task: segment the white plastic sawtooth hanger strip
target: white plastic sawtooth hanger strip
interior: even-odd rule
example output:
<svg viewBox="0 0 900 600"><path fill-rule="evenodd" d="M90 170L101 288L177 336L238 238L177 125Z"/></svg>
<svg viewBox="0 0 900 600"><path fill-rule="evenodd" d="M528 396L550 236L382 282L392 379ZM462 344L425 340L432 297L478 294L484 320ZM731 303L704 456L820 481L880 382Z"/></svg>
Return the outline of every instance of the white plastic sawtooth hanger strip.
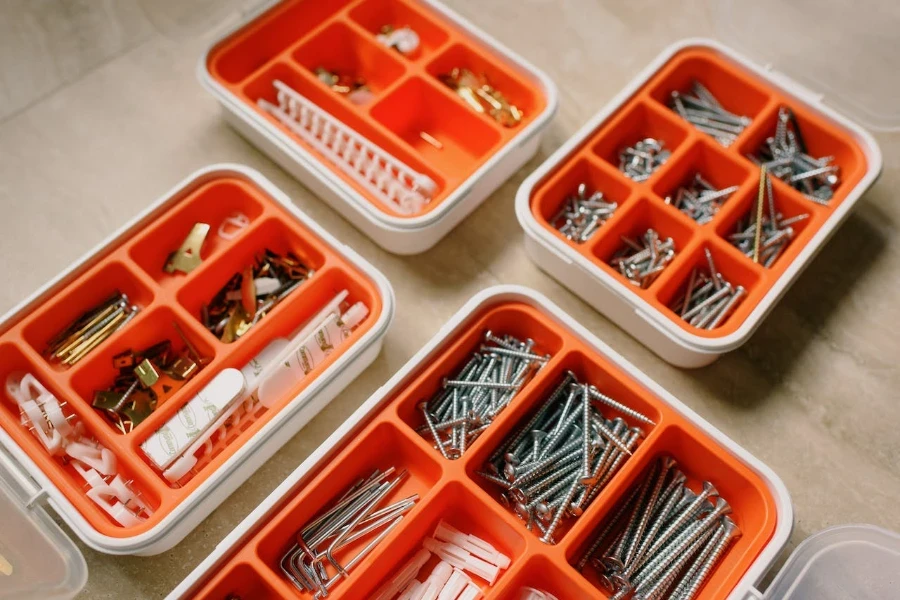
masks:
<svg viewBox="0 0 900 600"><path fill-rule="evenodd" d="M724 451L739 460L764 481L773 497L777 515L775 529L770 539L729 595L727 600L743 600L770 568L786 544L793 528L793 509L787 489L782 481L771 469L644 374L541 294L529 288L511 285L502 285L486 289L471 298L428 343L418 352L384 385L367 400L254 510L167 596L167 600L190 598L247 538L279 511L285 500L296 495L335 453L357 435L373 415L384 408L420 369L440 354L446 342L466 328L469 321L486 308L502 302L520 302L537 308L558 322L560 326L615 365L627 375L704 432Z"/></svg>

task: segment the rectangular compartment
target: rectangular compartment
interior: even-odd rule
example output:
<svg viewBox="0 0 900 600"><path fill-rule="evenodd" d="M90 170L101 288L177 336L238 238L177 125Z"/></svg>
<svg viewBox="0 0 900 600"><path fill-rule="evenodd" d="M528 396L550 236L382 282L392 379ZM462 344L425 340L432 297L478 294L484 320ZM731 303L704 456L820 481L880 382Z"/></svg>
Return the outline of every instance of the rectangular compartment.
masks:
<svg viewBox="0 0 900 600"><path fill-rule="evenodd" d="M557 90L546 75L438 2L427 0L358 0L354 2L312 3L308 0L282 0L261 14L254 16L211 46L201 59L198 72L201 82L225 108L225 116L238 130L382 247L397 254L415 254L429 249L477 207L537 151L539 138L557 109ZM372 177L372 173L315 149L316 142L303 142L273 115L257 106L258 99L277 102L273 81L280 80L314 105L303 104L307 115L317 107L362 136L401 163L435 183L426 203L409 210L384 200L372 186L356 180ZM484 77L524 113L515 127L504 127L487 114L478 114L439 81L438 77L456 67L470 69ZM358 106L317 79L314 70L321 67L365 76L374 96ZM378 41L378 36L386 25L411 28L418 38L418 46L404 54ZM395 183L404 178L391 172L387 180Z"/></svg>
<svg viewBox="0 0 900 600"><path fill-rule="evenodd" d="M392 499L417 491L422 499L399 525L328 594L337 599L373 598L378 590L421 546L421 539L431 535L440 520L483 539L511 558L511 564L490 588L479 581L487 599L516 599L519 588L528 585L545 589L561 598L604 598L609 597L573 567L594 529L603 524L649 464L659 456L674 456L693 490L709 479L729 501L744 535L715 569L700 598L744 597L788 540L792 524L792 510L785 486L768 468L634 368L542 296L524 287L501 286L480 292L384 386L370 398L264 502L228 536L204 562L172 592L169 598L208 597L211 590L220 590L221 574L248 562L267 566L263 576L271 587L285 583L277 564L294 541L296 530L316 514L323 503L342 494L348 484L375 467L393 466L410 470L409 484L392 494ZM595 384L602 391L656 421L631 458L553 546L544 544L498 501L498 494L475 475L481 463L517 424L534 413L538 398L552 390L566 370ZM454 365L483 337L485 328L501 332L504 327L553 349L554 357L514 406L510 406L461 461L445 461L416 434L410 406L430 392L450 365ZM432 555L419 572L426 577L438 561ZM287 586L286 597L310 597Z"/></svg>
<svg viewBox="0 0 900 600"><path fill-rule="evenodd" d="M881 152L871 136L790 81L760 68L720 43L704 40L686 40L665 50L614 99L523 183L517 195L516 214L526 234L526 248L534 262L667 361L686 368L705 366L722 354L743 345L881 172ZM790 106L812 157L833 156L840 179L829 202L817 203L783 181L773 181L776 199L792 217L807 211L812 216L796 226L794 238L769 270L761 268L725 241L735 224L756 202L760 170L752 157L777 130L779 107ZM580 172L586 153L591 153L618 172L620 149L648 136L665 141L672 155L644 181L631 182L632 194L648 198L640 211L634 200L593 236L591 250L576 246L546 226L548 200L569 172ZM674 198L677 189L698 172L717 189L739 186L712 218L699 226L692 222L693 233L689 247L653 284L656 294L646 294L604 266L626 221L649 220L666 197ZM689 265L698 264L704 246L723 256L723 265L750 293L723 325L709 331L690 326L665 307L690 274ZM722 145L669 107L672 92L691 93L693 80L703 85L726 110L750 119L731 144ZM668 212L679 212L670 220L694 220L673 208Z"/></svg>

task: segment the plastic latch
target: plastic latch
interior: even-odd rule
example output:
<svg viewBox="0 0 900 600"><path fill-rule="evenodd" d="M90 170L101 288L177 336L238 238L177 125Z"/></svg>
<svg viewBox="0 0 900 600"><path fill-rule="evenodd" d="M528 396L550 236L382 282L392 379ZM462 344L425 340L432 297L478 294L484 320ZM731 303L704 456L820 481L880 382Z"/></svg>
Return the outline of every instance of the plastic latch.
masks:
<svg viewBox="0 0 900 600"><path fill-rule="evenodd" d="M766 64L764 67L770 77L792 94L800 98L801 100L814 105L821 104L824 99L824 94L815 92L792 78L784 73L776 69L770 64Z"/></svg>

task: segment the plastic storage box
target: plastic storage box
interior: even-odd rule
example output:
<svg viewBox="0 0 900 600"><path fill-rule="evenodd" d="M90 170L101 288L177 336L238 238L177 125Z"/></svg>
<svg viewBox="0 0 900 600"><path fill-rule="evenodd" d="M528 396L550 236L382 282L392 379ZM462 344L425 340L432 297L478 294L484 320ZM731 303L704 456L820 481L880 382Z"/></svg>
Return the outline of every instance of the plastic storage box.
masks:
<svg viewBox="0 0 900 600"><path fill-rule="evenodd" d="M758 66L722 44L709 40L685 40L666 49L626 88L523 182L516 197L516 214L525 232L526 248L534 262L667 361L681 367L700 367L744 343L881 173L881 152L871 135L782 74ZM746 157L773 135L780 106L792 108L812 156L833 156L841 179L827 205L815 203L784 182L772 177L777 210L787 217L808 213L809 218L794 225L795 237L769 269L752 261L726 240L737 224L755 208L760 169ZM732 313L713 330L700 329L690 325L669 307L684 292L694 267L705 265L707 248L724 277L748 292ZM727 110L753 119L728 148L691 125L667 106L672 91L688 91L693 79L705 85ZM622 244L621 236L637 236L649 228L674 241L677 256L646 290L632 284L608 263ZM581 182L619 205L617 211L584 243L571 242L550 223ZM710 222L701 225L664 201L697 172L719 188L739 186ZM619 170L619 150L649 136L664 141L672 156L645 181L634 182Z"/></svg>
<svg viewBox="0 0 900 600"><path fill-rule="evenodd" d="M696 489L701 481L710 480L733 505L733 515L743 534L710 576L699 597L709 599L754 597L754 587L774 562L790 536L794 516L788 493L780 479L767 467L649 379L541 295L522 287L498 286L476 295L389 381L367 401L218 546L172 594L170 598L224 598L233 593L243 598L305 598L280 573L279 560L294 541L295 532L326 503L360 477L392 465L410 474L387 501L418 493L421 499L395 530L328 595L333 598L366 598L415 551L440 520L479 536L513 559L511 565L491 587L483 589L487 598L514 598L520 586L540 587L562 599L606 597L599 589L570 566L588 542L589 537L649 463L661 455L672 455L687 475L689 485ZM553 547L544 544L501 504L492 486L474 474L503 437L547 396L567 368L657 421L633 456ZM486 329L536 341L535 348L553 356L458 461L446 460L415 430L423 421L415 405L438 388L443 376L455 372L481 344Z"/></svg>
<svg viewBox="0 0 900 600"><path fill-rule="evenodd" d="M537 152L539 137L557 108L557 90L547 76L440 3L429 0L342 0L330 2L283 0L213 44L198 65L198 78L223 106L225 116L235 128L386 250L400 254L418 254L434 245ZM405 165L430 179L435 187L432 199L421 209L405 215L379 201L364 183L341 170L323 148L291 132L284 124L258 106L260 100L277 104L276 80L280 81ZM477 112L440 80L457 67L482 76L523 112L522 121L511 127L502 126L487 114ZM360 105L331 89L315 72L319 67L344 74L364 77L372 97ZM416 51L403 54L376 41L383 26L410 27L420 39Z"/></svg>
<svg viewBox="0 0 900 600"><path fill-rule="evenodd" d="M14 569L0 587L0 596L23 597L25 589L40 597L74 594L87 576L83 560L45 513L45 504L91 548L110 554L156 554L174 546L377 357L394 313L394 295L388 282L376 269L297 210L286 196L255 171L235 165L217 165L196 172L4 317L0 326L0 379L5 382L12 372L29 372L64 404L64 412L117 457L117 469L154 512L144 522L124 527L86 496L86 482L71 463L50 455L38 438L20 422L19 407L5 390L0 401L0 502L9 505L0 534L0 554ZM172 417L186 418L180 409L225 368L242 368L273 339L299 328L340 291L347 290L349 303L364 302L369 314L332 353L268 407L259 408L204 451L192 474L176 482L168 481L141 450L141 444ZM127 348L142 348L161 340L179 340L175 324L203 356L211 359L197 374L126 435L91 406L94 389L104 389L116 376L110 359ZM227 345L201 324L200 305L266 248L281 254L292 251L316 271L241 337ZM118 289L142 307L137 316L68 370L43 355L47 340L71 320ZM213 226L202 249L202 264L188 274L164 272L166 259L199 220ZM215 234L218 224L237 210L249 221L242 230L226 231L226 239ZM52 531L35 534L34 526ZM44 578L44 588L34 587Z"/></svg>

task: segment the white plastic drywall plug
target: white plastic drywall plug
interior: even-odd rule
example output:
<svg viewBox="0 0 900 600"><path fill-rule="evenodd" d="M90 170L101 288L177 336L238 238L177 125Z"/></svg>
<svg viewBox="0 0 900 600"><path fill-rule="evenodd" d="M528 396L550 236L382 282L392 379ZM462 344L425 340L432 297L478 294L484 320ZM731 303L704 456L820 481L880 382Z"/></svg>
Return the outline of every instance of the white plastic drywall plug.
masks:
<svg viewBox="0 0 900 600"><path fill-rule="evenodd" d="M422 548L405 564L401 567L394 578L389 581L378 590L372 600L391 600L399 591L404 589L416 576L418 572L431 556L431 554L427 549Z"/></svg>
<svg viewBox="0 0 900 600"><path fill-rule="evenodd" d="M465 534L454 528L441 519L435 531L434 536L437 540L451 543L456 545L476 556L502 569L508 568L510 564L510 558L498 551L490 544L480 538L470 534Z"/></svg>
<svg viewBox="0 0 900 600"><path fill-rule="evenodd" d="M483 597L483 593L481 589L476 586L472 584L469 584L460 595L457 600L477 600Z"/></svg>
<svg viewBox="0 0 900 600"><path fill-rule="evenodd" d="M445 586L454 570L453 566L446 562L442 561L435 566L430 575L424 582L426 587L419 600L436 600L440 592Z"/></svg>
<svg viewBox="0 0 900 600"><path fill-rule="evenodd" d="M454 544L440 541L428 537L423 543L424 547L456 568L467 571L480 577L492 585L498 577L500 568L483 560Z"/></svg>
<svg viewBox="0 0 900 600"><path fill-rule="evenodd" d="M422 586L423 585L419 580L414 579L404 588L401 594L396 600L412 600L413 597Z"/></svg>
<svg viewBox="0 0 900 600"><path fill-rule="evenodd" d="M454 568L452 573L438 597L438 600L456 600L461 592L470 584L474 584L468 576L461 570Z"/></svg>

